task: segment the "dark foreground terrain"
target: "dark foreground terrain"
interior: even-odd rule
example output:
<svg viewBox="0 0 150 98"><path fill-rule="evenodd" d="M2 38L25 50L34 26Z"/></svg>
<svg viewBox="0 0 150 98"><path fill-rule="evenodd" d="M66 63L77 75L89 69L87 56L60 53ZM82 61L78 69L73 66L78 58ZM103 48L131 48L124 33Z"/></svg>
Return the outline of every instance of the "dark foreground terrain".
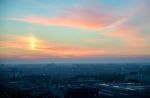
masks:
<svg viewBox="0 0 150 98"><path fill-rule="evenodd" d="M150 98L150 64L35 64L13 65L7 65L1 64L0 67L0 98Z"/></svg>

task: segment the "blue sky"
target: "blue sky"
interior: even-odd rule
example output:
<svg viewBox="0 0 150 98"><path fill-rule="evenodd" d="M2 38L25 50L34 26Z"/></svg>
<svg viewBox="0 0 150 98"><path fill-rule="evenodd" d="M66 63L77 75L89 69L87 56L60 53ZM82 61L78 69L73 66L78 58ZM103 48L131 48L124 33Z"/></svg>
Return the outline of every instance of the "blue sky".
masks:
<svg viewBox="0 0 150 98"><path fill-rule="evenodd" d="M126 58L138 58L142 58L141 61L150 57L150 26L149 19L150 15L149 12L150 8L148 5L150 4L149 0L85 0L12 0L2 0L0 4L1 8L0 21L0 60L5 63L6 62L15 62L19 61L24 62L34 62L37 60L42 62L46 62L50 61L55 62L61 62L70 60L72 61L76 60L78 62L88 62L89 59L96 62L104 60L101 58L112 58L115 62L119 57Z"/></svg>

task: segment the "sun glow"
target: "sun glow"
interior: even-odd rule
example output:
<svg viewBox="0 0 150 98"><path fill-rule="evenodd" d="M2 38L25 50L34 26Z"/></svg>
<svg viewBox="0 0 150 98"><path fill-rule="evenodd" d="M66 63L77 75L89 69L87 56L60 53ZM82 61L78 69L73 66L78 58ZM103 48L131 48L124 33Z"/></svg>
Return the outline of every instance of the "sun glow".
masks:
<svg viewBox="0 0 150 98"><path fill-rule="evenodd" d="M29 40L29 45L31 50L35 50L36 48L36 39L33 37L32 36Z"/></svg>

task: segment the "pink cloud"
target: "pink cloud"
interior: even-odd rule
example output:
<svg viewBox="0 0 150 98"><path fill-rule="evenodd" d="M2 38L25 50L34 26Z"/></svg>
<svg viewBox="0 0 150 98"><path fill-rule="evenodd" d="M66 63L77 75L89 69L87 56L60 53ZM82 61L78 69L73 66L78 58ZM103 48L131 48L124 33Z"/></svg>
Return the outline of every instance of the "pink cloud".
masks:
<svg viewBox="0 0 150 98"><path fill-rule="evenodd" d="M77 28L92 29L100 29L105 27L109 24L104 22L103 23L101 22L97 23L99 22L90 21L92 20L87 21L87 20L78 19L67 17L61 17L49 18L37 16L28 16L30 17L16 18L9 18L10 20L14 20L24 22L35 24L43 25L47 25L48 27L48 25L61 26L73 27Z"/></svg>
<svg viewBox="0 0 150 98"><path fill-rule="evenodd" d="M120 51L120 54L124 54L129 55L133 54L134 55L140 55L145 54L143 55L148 55L150 54L147 50L146 52L147 48L147 45L145 44L146 40L146 38L140 34L136 33L137 32L136 29L131 27L132 28L126 27L121 27L114 30L115 31L105 33L105 35L109 37L121 39L119 40L123 41L124 45L123 48L119 49L121 50L117 49Z"/></svg>
<svg viewBox="0 0 150 98"><path fill-rule="evenodd" d="M88 30L93 29L91 30L99 29L103 29L109 27L113 25L119 24L119 25L124 23L126 22L133 16L141 11L141 7L136 7L133 11L133 9L130 11L126 11L123 13L121 13L121 14L116 11L113 11L113 13L111 9L109 9L105 8L100 5L96 5L91 7L92 6L88 6L82 5L84 6L73 7L69 9L65 10L61 12L55 16L52 17L36 16L31 15L22 17L9 17L5 19L13 20L17 21L30 23L34 24L43 25L50 26L48 25L60 26L64 26L77 28L88 29ZM125 21L123 22L119 22L123 20Z"/></svg>
<svg viewBox="0 0 150 98"><path fill-rule="evenodd" d="M107 27L111 25L122 18L121 16L116 13L115 14L110 12L110 11L108 12L105 8L105 10L99 6L88 7L84 6L80 6L78 7L74 7L61 12L57 15L53 17L34 16L30 15L32 16L18 17L10 17L6 19L12 20L24 22L36 24L43 25L50 25L63 26L79 28L88 29L101 29Z"/></svg>

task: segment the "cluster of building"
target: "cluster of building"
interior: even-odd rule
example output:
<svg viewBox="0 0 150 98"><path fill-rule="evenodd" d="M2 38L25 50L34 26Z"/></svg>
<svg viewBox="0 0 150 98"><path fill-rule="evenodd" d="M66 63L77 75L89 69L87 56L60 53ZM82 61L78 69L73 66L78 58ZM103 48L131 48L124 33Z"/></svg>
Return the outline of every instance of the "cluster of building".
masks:
<svg viewBox="0 0 150 98"><path fill-rule="evenodd" d="M97 80L94 78L88 77L88 80L87 78L79 77L74 79L70 78L68 80L64 80L60 82L56 81L54 82L58 82L57 84L53 83L52 77L48 75L43 74L33 75L25 75L20 71L18 71L18 70L14 68L9 70L3 71L3 73L4 77L0 77L0 80L4 80L0 82L0 98L150 98L150 77L149 73L144 73L132 72L128 74L125 74L125 78L124 83L118 82L120 81L109 82ZM128 82L133 82L131 83ZM6 84L4 85L1 84ZM3 88L1 87L4 86Z"/></svg>
<svg viewBox="0 0 150 98"><path fill-rule="evenodd" d="M9 81L9 88L10 90L6 93L8 94L2 94L5 95L0 98L6 97L4 98L150 98L150 85L146 84L134 83L107 83L101 82L103 81L88 79L90 80L79 80L73 81L73 80L66 83L54 84L47 82L46 83L44 82L39 81L31 82L21 79L23 80L17 80Z"/></svg>
<svg viewBox="0 0 150 98"><path fill-rule="evenodd" d="M79 81L73 82L65 86L64 85L65 91L65 93L64 94L66 98L150 98L150 86L148 85L144 85L136 83L103 83L100 81L99 83L96 79L96 81L92 80L85 80L83 81Z"/></svg>

